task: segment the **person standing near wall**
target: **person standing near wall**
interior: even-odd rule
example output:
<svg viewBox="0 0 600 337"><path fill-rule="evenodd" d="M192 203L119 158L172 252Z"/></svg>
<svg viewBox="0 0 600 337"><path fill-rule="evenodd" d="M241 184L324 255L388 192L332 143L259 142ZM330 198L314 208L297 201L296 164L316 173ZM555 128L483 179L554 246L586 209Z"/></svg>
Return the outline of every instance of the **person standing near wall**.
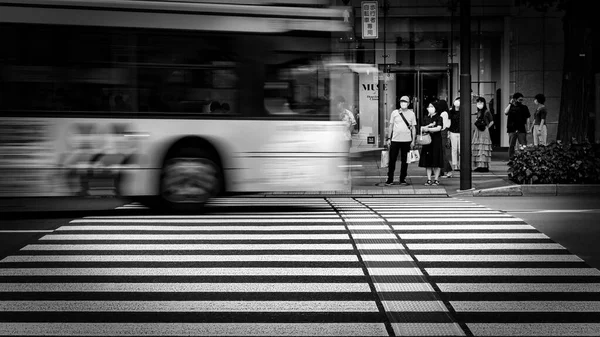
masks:
<svg viewBox="0 0 600 337"><path fill-rule="evenodd" d="M531 132L532 132L534 145L547 145L547 131L546 122L547 112L546 107L544 104L546 99L544 94L541 93L536 95L534 99L534 103L537 107L534 116L534 121Z"/></svg>
<svg viewBox="0 0 600 337"><path fill-rule="evenodd" d="M449 136L451 145L451 158L452 166L453 170L459 171L460 169L459 162L460 164L460 97L456 97L453 103L453 105L449 112L450 125L448 129Z"/></svg>
<svg viewBox="0 0 600 337"><path fill-rule="evenodd" d="M505 108L504 112L507 117L507 132L509 135L509 145L508 154L510 160L514 156L516 143L518 139L519 145L527 145L527 134L529 129L530 119L531 115L527 106L523 104L524 97L522 93L516 92L511 100L509 105Z"/></svg>
<svg viewBox="0 0 600 337"><path fill-rule="evenodd" d="M409 103L409 96L402 96L400 100L400 109L393 110L390 116L390 123L386 139L388 142L390 153L388 172L388 176L385 185L389 186L393 184L394 173L397 159L400 153L401 165L399 184L404 185L410 185L406 180L408 167L407 158L408 153L413 146L416 134L415 130L416 122L416 117L412 109L408 109Z"/></svg>

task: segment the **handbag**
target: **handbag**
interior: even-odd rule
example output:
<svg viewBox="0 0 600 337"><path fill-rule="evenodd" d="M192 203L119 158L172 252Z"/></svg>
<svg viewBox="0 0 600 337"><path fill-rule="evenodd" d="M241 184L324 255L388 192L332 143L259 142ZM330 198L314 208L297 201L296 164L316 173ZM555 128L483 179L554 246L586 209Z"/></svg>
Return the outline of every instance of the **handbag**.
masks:
<svg viewBox="0 0 600 337"><path fill-rule="evenodd" d="M381 161L380 168L387 168L389 164L389 151L387 150L382 150L381 155Z"/></svg>
<svg viewBox="0 0 600 337"><path fill-rule="evenodd" d="M418 150L410 150L407 155L407 163L411 163L418 162L420 158L420 155Z"/></svg>
<svg viewBox="0 0 600 337"><path fill-rule="evenodd" d="M475 125L479 131L484 131L486 129L487 125L484 120L483 118L479 118L475 120Z"/></svg>
<svg viewBox="0 0 600 337"><path fill-rule="evenodd" d="M431 143L432 139L431 140L431 135L428 133L421 133L421 134L417 136L415 141L417 145L427 145Z"/></svg>

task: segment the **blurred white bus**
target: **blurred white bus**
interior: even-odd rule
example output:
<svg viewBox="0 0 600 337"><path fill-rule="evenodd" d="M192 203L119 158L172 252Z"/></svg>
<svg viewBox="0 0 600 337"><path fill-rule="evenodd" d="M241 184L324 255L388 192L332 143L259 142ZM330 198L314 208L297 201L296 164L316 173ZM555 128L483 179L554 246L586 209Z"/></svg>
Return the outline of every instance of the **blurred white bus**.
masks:
<svg viewBox="0 0 600 337"><path fill-rule="evenodd" d="M4 46L0 51L0 197L23 196L91 195L109 192L122 196L157 197L161 205L173 208L195 208L222 192L291 191L329 191L346 189L343 170L347 160L338 114L332 106L331 98L341 95L352 102L353 84L326 64L344 59L335 52L337 42L349 29L340 8L330 8L320 0L296 1L293 6L287 1L180 1L82 0L0 0L0 36Z"/></svg>

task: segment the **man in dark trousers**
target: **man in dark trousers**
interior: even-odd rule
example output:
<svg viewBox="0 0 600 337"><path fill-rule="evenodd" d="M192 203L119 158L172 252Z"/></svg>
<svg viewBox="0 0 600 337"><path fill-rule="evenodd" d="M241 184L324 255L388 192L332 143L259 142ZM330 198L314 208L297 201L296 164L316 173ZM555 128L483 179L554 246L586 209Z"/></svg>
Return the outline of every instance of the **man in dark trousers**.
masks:
<svg viewBox="0 0 600 337"><path fill-rule="evenodd" d="M391 114L389 123L388 133L386 138L389 145L390 153L388 172L388 176L385 185L388 186L395 184L393 180L398 156L400 153L401 164L400 175L398 184L407 186L410 184L406 181L408 164L407 161L407 155L413 146L416 134L415 130L416 122L416 117L412 109L408 109L409 103L409 96L402 96L400 100L400 109L394 110Z"/></svg>
<svg viewBox="0 0 600 337"><path fill-rule="evenodd" d="M516 143L518 139L519 145L527 145L527 134L529 129L530 119L531 115L527 106L523 103L524 95L518 92L513 95L509 105L503 110L507 116L507 132L509 135L509 148L508 152L510 160L514 156Z"/></svg>

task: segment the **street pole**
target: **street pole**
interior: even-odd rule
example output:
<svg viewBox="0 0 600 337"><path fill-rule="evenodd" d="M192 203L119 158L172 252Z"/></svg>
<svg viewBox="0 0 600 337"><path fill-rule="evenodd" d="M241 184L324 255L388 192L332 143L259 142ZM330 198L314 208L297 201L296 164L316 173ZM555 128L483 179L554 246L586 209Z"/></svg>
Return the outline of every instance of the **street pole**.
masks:
<svg viewBox="0 0 600 337"><path fill-rule="evenodd" d="M460 139L461 156L460 157L460 190L468 190L472 188L471 164L471 85L470 38L471 33L470 28L470 0L460 0L460 48L461 52L460 67Z"/></svg>

